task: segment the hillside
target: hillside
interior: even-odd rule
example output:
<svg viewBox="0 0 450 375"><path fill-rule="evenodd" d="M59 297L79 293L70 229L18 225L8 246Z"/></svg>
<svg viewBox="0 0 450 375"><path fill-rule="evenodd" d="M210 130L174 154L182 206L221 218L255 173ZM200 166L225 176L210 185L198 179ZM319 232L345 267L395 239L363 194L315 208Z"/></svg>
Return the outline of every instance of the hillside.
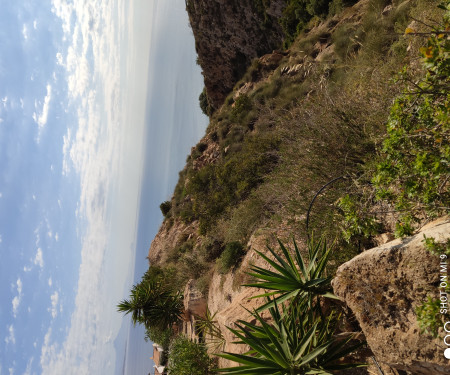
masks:
<svg viewBox="0 0 450 375"><path fill-rule="evenodd" d="M305 239L306 214L310 203L318 189L335 178L346 175L347 179L336 182L315 201L310 217L309 231L333 236L340 232L340 214L336 207L337 198L349 193L359 194L354 186L360 178L365 161L370 160L383 133L393 99L402 91L403 85L392 80L405 63L415 64L422 40L403 36L404 29L412 22L409 13L415 18L436 11L429 2L404 1L394 8L386 7L384 1L364 0L321 23L313 19L311 30L303 32L286 51L267 54L253 60L252 64L222 105L212 116L206 134L192 150L182 171L172 199L162 205L165 219L149 251L149 263L186 265L184 280L201 278L206 287L205 275L229 243L239 242L247 252L247 242L260 231L270 232L284 240L293 236ZM354 256L366 246L373 246L374 240L365 244L359 242L359 250L342 242L341 262ZM387 219L380 231L390 230Z"/></svg>
<svg viewBox="0 0 450 375"><path fill-rule="evenodd" d="M444 203L448 198L448 177L444 164L436 169L436 183L440 190L431 198L427 194L429 205L397 203L393 199L400 189L396 188L382 197L374 188L376 173L383 160L380 151L394 100L425 75L418 53L429 35L431 21L437 23L442 19L442 12L432 0L362 0L356 3L341 1L326 2L272 1L218 1L188 0L186 4L195 38L199 64L203 70L205 90L201 97L203 108L210 116L210 122L205 135L188 156L171 200L160 204L165 218L149 250L150 275L157 269L168 277L173 288L183 290L189 280L185 293L185 309L190 310L186 297L190 294L207 305L226 339L225 351L244 351L241 345L232 344L233 338L225 329L237 319L248 318L249 313L240 307L255 308L263 302L251 298L258 290L240 287L251 280L247 273L253 266L270 267L254 250L267 254L266 245L276 246L276 239L289 244L294 237L300 249L305 249L311 237L335 241L327 272L332 275L339 266L365 251L398 236L410 235L425 222L449 212ZM448 128L431 147L448 142ZM408 66L408 75L397 76L404 66ZM196 319L186 316L184 329ZM220 366L231 365L224 359L220 359Z"/></svg>

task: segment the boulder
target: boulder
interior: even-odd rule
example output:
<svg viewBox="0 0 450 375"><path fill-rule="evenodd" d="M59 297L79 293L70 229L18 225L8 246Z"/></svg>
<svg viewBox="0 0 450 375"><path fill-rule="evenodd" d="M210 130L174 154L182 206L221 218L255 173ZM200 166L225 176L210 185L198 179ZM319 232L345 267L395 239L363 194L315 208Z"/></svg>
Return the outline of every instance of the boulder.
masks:
<svg viewBox="0 0 450 375"><path fill-rule="evenodd" d="M445 334L442 327L438 338L434 338L429 335L420 333L420 329L417 321L416 308L426 301L428 296L439 298L441 290L439 286L441 273L439 257L430 253L424 246L424 236L434 238L441 243L450 237L450 220L446 218L423 228L418 234L403 240L398 239L367 251L361 254L339 267L335 278L332 283L335 294L342 298L355 314L370 347L378 361L404 374L450 374L450 361L444 357L444 351L447 347L444 343Z"/></svg>

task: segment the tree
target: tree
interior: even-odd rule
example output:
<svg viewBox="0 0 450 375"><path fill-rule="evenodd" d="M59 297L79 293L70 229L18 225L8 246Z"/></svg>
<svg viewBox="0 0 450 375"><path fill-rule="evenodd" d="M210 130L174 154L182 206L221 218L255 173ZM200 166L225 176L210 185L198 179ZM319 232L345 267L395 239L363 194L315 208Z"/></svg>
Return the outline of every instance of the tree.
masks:
<svg viewBox="0 0 450 375"><path fill-rule="evenodd" d="M122 300L117 306L117 310L126 314L130 314L134 324L138 323L147 326L156 326L164 329L169 327L180 319L183 311L183 302L181 293L177 292L172 292L166 288L164 284L158 281L144 279L142 282L135 285L131 288L130 298Z"/></svg>

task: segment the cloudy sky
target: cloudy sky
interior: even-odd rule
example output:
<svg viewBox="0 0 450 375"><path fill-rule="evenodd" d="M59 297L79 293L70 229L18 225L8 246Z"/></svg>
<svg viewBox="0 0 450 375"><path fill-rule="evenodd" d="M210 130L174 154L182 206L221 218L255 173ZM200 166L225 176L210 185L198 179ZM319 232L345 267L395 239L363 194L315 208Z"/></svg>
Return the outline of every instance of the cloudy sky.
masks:
<svg viewBox="0 0 450 375"><path fill-rule="evenodd" d="M195 61L194 43L182 0L56 0L50 1L0 0L0 257L0 374L108 374L149 372L141 360L150 356L139 334L131 334L129 321L115 311L116 302L126 297L131 284L139 279L146 266L145 255L161 220L158 204L169 197L189 149L204 131L207 120L200 113L197 99L202 87L202 79ZM126 347L135 354L127 366Z"/></svg>

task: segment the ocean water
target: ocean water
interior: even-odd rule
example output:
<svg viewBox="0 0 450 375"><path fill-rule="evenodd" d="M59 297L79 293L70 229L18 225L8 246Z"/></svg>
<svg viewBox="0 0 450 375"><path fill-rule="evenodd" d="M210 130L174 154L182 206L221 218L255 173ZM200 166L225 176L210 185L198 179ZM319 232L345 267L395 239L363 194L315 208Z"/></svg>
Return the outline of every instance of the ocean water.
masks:
<svg viewBox="0 0 450 375"><path fill-rule="evenodd" d="M147 254L150 244L158 230L163 218L159 208L160 203L170 198L178 178L178 172L183 168L191 147L196 144L204 133L209 119L201 113L197 99L203 88L203 81L200 68L196 63L195 43L188 21L184 0L152 1L152 15L148 20L151 24L151 38L149 48L149 53L144 146L144 163L139 206L135 261L133 283L137 283L148 268ZM126 318L116 341L117 352L115 373L132 375L153 373L152 343L144 341L144 328L138 326L134 327Z"/></svg>

